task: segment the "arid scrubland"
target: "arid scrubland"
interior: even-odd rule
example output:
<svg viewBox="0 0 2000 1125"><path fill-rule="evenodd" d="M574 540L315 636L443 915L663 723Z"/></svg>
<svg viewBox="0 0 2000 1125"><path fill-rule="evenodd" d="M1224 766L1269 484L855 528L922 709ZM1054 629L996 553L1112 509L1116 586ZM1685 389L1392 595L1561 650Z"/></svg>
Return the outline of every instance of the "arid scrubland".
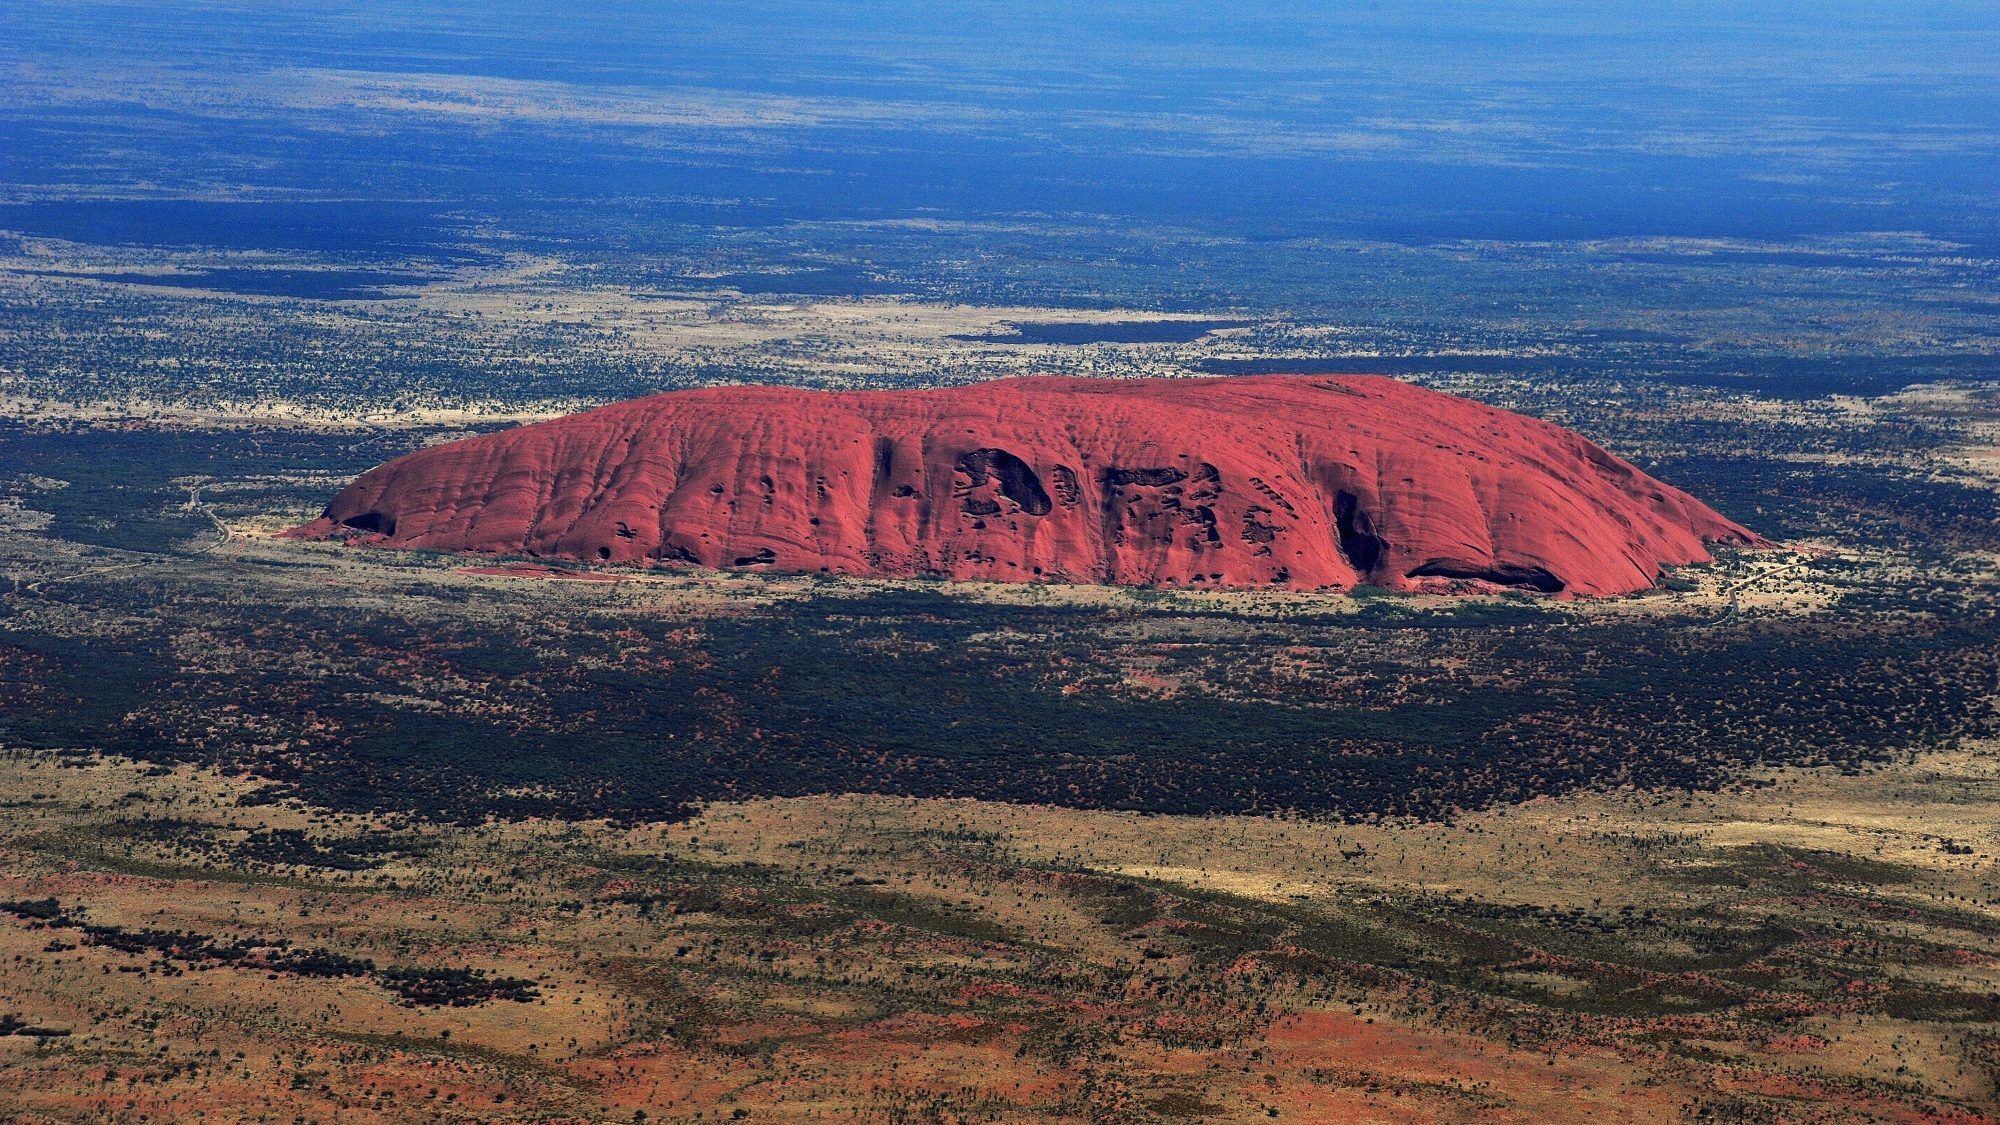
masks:
<svg viewBox="0 0 2000 1125"><path fill-rule="evenodd" d="M256 783L195 769L22 753L5 761L5 989L8 1114L59 1120L190 1118L204 1112L356 1120L695 1120L697 1113L780 1121L844 1115L985 1120L1485 1117L1650 1120L1673 1111L1768 1115L1809 1097L1840 1113L1885 1120L1968 1120L1995 1095L2000 753L1982 744L1866 771L1767 770L1752 789L1680 796L1621 792L1548 799L1439 824L1165 817L855 795L721 804L671 827L537 821L456 826L255 800ZM530 982L522 994L425 1004L368 979L285 967L272 948ZM234 942L267 951L232 960L215 953Z"/></svg>

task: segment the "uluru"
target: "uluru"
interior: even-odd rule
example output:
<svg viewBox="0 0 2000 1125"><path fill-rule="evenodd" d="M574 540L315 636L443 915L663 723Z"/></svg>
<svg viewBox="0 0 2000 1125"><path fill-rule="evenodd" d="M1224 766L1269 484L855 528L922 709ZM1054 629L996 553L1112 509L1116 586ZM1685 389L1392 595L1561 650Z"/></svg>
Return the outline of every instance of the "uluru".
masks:
<svg viewBox="0 0 2000 1125"><path fill-rule="evenodd" d="M1757 542L1751 532L1566 428L1378 375L1267 375L1184 379L1015 378L937 389L841 391L735 386L669 392L410 453L361 475L295 536L348 538L373 545L645 565L674 564L859 575L1221 588L1342 589L1365 583L1406 590L1470 591L1509 587L1588 597L1636 592L1657 583L1663 565L1709 561L1708 544Z"/></svg>

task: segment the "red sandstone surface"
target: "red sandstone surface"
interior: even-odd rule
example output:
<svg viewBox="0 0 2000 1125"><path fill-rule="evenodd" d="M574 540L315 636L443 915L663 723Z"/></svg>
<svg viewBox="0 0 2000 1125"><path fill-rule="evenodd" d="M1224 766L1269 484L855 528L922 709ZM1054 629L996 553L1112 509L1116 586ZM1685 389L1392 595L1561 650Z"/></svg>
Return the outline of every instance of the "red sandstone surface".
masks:
<svg viewBox="0 0 2000 1125"><path fill-rule="evenodd" d="M333 499L323 518L293 533L391 546L637 564L670 563L848 574L1228 588L1347 588L1363 581L1401 589L1485 589L1495 585L1583 595L1616 595L1652 586L1664 565L1708 561L1707 542L1756 542L1745 529L1564 428L1384 377L1343 375L1131 380L1025 378L927 390L824 392L787 388L725 387L667 393L412 453L366 473Z"/></svg>

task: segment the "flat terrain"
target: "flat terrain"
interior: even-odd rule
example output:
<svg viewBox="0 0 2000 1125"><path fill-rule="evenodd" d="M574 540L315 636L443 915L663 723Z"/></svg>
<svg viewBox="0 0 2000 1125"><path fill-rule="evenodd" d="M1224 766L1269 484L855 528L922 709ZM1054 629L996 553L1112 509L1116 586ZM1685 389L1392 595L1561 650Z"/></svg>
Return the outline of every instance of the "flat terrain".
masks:
<svg viewBox="0 0 2000 1125"><path fill-rule="evenodd" d="M755 1119L1022 1120L1547 1120L1553 1117L1974 1121L1994 1105L2000 1073L1999 751L1979 744L1883 768L1759 770L1752 789L1680 796L1618 792L1538 801L1442 824L1364 825L1078 812L949 800L828 797L718 804L675 826L533 821L462 827L256 800L256 784L202 770L22 753L5 760L0 1003L11 1019L4 1112L36 1120L138 1120L212 1115L337 1120ZM375 977L314 967L339 957L517 987L414 1000Z"/></svg>

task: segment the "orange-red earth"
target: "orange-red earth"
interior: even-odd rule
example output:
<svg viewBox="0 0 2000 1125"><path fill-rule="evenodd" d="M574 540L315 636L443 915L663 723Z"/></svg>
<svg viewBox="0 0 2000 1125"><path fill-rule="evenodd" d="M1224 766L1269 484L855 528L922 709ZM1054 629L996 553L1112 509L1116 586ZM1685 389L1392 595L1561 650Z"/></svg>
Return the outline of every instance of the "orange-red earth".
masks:
<svg viewBox="0 0 2000 1125"><path fill-rule="evenodd" d="M1709 561L1708 543L1757 543L1748 530L1563 427L1380 376L1274 375L1203 379L1017 378L940 389L828 392L790 388L722 387L671 392L414 452L364 473L297 534L392 546L624 564L677 564L863 575L1225 588L1347 588L1363 582L1400 589L1477 590L1505 587L1578 595L1615 595L1653 586L1665 565Z"/></svg>

